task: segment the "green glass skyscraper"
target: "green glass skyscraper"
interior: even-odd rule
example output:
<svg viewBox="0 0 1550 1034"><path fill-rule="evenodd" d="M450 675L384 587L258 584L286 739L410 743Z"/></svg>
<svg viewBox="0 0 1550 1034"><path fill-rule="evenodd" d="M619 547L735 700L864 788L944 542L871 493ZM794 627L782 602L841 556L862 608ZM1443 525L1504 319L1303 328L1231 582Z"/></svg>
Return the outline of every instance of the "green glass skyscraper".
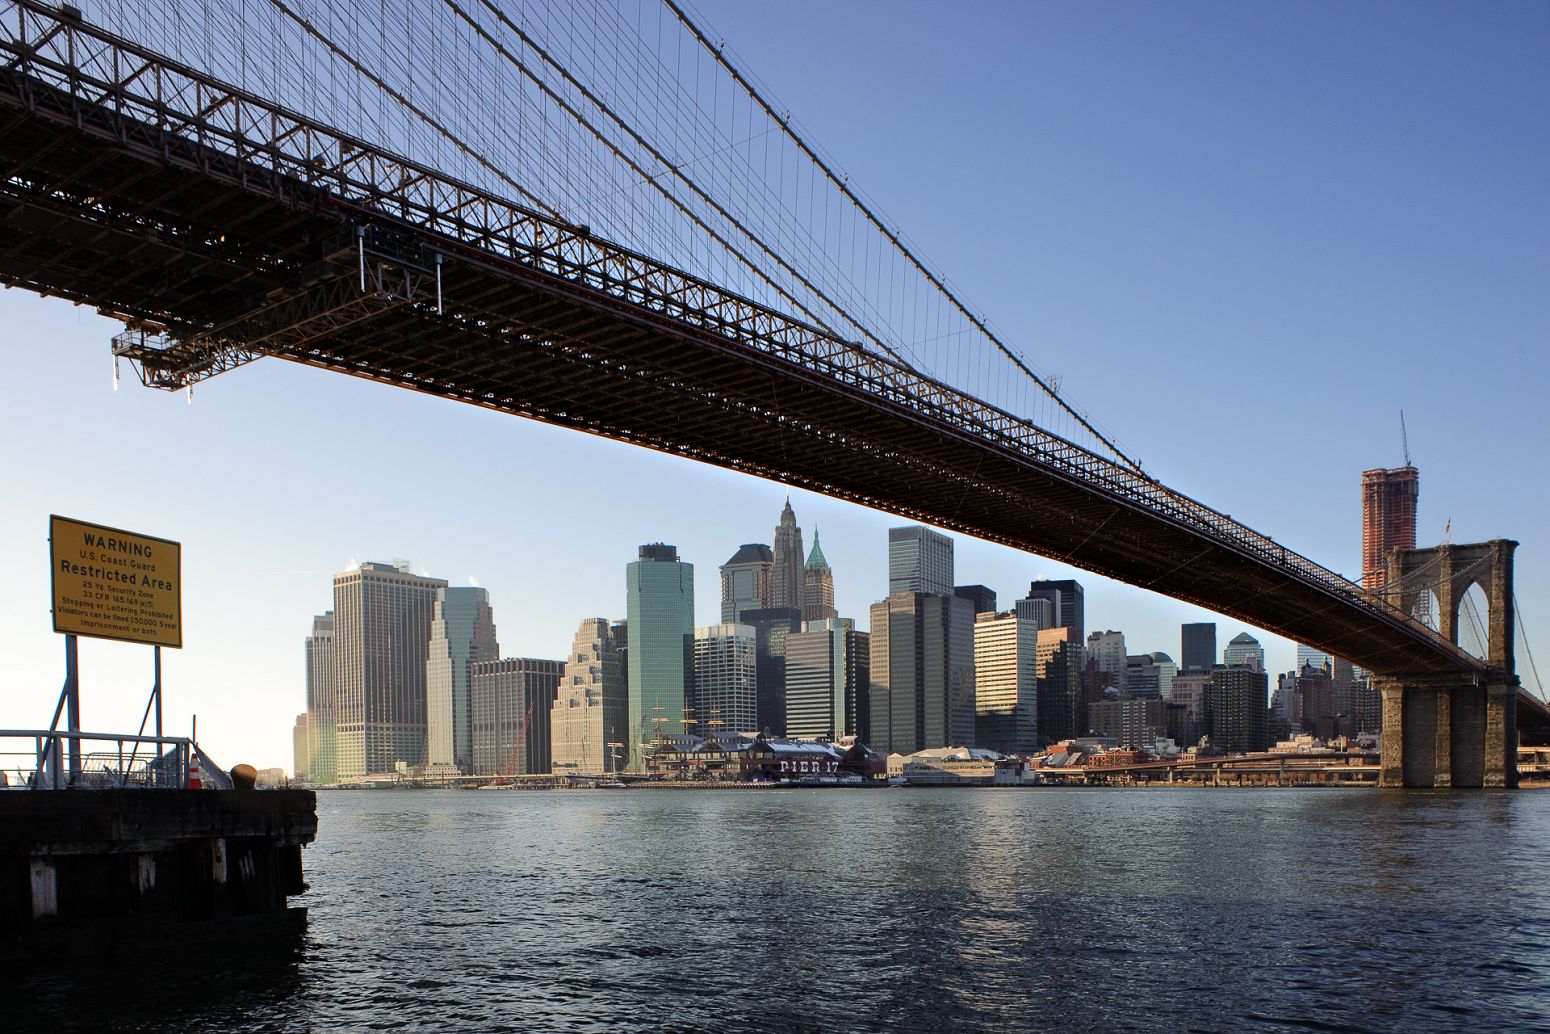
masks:
<svg viewBox="0 0 1550 1034"><path fill-rule="evenodd" d="M631 768L640 771L644 744L647 750L660 736L675 736L684 733L684 715L693 669L693 638L694 628L693 565L679 561L675 546L656 543L639 546L638 560L627 565L628 675L630 728L633 732L627 749Z"/></svg>

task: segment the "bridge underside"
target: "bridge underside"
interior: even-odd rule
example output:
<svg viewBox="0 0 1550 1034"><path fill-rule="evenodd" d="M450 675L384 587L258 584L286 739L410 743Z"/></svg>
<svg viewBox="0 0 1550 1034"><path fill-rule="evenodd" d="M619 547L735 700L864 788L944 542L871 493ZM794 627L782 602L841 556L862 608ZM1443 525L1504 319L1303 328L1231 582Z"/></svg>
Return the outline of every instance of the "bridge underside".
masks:
<svg viewBox="0 0 1550 1034"><path fill-rule="evenodd" d="M912 408L736 340L399 220L380 203L348 200L68 95L54 95L11 70L0 79L0 281L170 329L175 336L248 341L265 354L509 412L804 487L1028 551L1200 605L1349 659L1372 672L1460 673L1458 661L1424 638L1380 620L1256 557ZM430 254L440 255L442 311L438 311Z"/></svg>

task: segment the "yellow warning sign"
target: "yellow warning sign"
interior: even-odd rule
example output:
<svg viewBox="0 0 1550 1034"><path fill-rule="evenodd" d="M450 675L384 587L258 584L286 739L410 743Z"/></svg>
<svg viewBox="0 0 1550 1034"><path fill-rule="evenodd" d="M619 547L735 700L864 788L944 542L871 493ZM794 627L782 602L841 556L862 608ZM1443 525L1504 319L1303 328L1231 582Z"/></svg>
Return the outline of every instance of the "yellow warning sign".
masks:
<svg viewBox="0 0 1550 1034"><path fill-rule="evenodd" d="M50 517L53 623L56 632L181 648L181 544L54 515Z"/></svg>

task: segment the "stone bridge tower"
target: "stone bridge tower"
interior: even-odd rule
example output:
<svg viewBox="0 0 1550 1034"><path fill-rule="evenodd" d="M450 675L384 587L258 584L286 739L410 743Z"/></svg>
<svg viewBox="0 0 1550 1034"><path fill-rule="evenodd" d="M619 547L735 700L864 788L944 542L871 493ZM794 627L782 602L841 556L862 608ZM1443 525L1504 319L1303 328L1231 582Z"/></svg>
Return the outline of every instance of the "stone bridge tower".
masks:
<svg viewBox="0 0 1550 1034"><path fill-rule="evenodd" d="M1513 556L1517 542L1501 539L1475 544L1447 544L1428 549L1388 551L1386 597L1410 615L1429 591L1435 599L1438 631L1457 646L1461 610L1469 587L1478 583L1488 602L1486 621L1486 672L1478 674L1392 673L1373 676L1382 694L1383 714L1380 785L1398 787L1513 787L1517 785L1517 680L1514 661Z"/></svg>

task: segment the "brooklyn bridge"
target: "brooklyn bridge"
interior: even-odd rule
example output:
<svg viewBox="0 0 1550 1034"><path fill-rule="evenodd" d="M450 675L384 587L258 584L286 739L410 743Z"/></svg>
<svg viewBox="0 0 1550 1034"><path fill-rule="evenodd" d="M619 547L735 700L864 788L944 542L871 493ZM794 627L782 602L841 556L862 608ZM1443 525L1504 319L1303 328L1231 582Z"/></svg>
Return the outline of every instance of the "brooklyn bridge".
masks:
<svg viewBox="0 0 1550 1034"><path fill-rule="evenodd" d="M1377 595L1158 480L969 306L672 0L642 26L637 13L590 25L525 22L489 0L371 3L279 0L174 6L128 0L91 21L69 5L0 1L0 283L85 304L124 322L111 350L151 387L178 391L261 358L280 359L465 402L780 481L1028 551L1214 610L1349 660L1375 675L1384 695L1383 783L1414 786L1515 786L1518 732L1550 733L1550 712L1517 683L1510 540L1390 554L1387 594ZM1459 607L1474 583L1489 599L1485 658L1458 646ZM1427 624L1412 615L1423 592L1437 598L1441 619Z"/></svg>

